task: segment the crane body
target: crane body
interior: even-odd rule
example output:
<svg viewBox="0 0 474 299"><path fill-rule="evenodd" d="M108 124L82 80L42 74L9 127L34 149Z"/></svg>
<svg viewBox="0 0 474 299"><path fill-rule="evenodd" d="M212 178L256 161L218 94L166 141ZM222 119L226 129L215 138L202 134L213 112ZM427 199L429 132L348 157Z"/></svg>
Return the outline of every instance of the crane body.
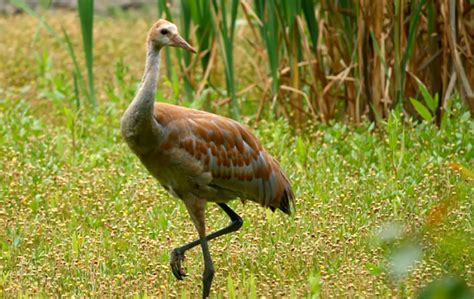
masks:
<svg viewBox="0 0 474 299"><path fill-rule="evenodd" d="M185 274L181 266L185 251L200 244L204 258L203 289L203 299L209 296L214 272L214 268L207 242L219 236L239 229L242 225L242 219L225 203L234 199L249 199L273 210L279 209L287 214L291 214L291 207L294 197L289 181L276 160L266 152L256 137L246 127L231 119L202 111L164 103L155 103L155 94L159 75L160 51L164 46L175 46L194 52L193 48L179 36L176 26L165 20L158 20L149 31L147 42L147 56L145 70L141 85L134 99L122 117L121 128L123 138L149 172L174 196L182 200L198 232L199 239L174 249L171 254L170 262L173 274L179 279L183 279ZM206 236L205 219L205 209L207 201L215 203L231 218L231 223L226 227Z"/></svg>

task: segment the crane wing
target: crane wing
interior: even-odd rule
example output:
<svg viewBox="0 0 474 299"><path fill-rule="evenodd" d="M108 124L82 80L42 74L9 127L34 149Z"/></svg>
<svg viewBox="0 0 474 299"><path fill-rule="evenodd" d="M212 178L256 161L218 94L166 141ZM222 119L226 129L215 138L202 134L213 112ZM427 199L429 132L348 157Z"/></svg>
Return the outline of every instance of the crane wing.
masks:
<svg viewBox="0 0 474 299"><path fill-rule="evenodd" d="M168 124L168 128L173 136L168 137L169 142L174 139L173 144L185 151L202 165L205 172L209 172L213 177L208 186L240 198L252 200L272 209L278 208L286 213L290 214L290 204L294 197L289 181L281 169L277 161L265 151L255 136L245 127L237 122L227 118L208 113L189 113L186 118L180 118Z"/></svg>

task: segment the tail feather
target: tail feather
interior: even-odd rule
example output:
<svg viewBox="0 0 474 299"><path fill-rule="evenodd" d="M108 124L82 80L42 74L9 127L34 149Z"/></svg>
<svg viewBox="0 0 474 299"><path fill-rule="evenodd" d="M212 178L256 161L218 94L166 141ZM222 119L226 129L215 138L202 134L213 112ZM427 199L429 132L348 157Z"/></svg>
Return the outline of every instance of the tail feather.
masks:
<svg viewBox="0 0 474 299"><path fill-rule="evenodd" d="M294 196L293 190L292 192L291 184L288 178L283 172L284 171L279 171L282 176L285 182L284 193L283 191L282 197L280 201L279 209L283 211L285 213L289 215L293 214L292 213L291 206L292 204L294 210L295 207Z"/></svg>
<svg viewBox="0 0 474 299"><path fill-rule="evenodd" d="M292 212L291 206L292 204L294 208L294 195L291 189L290 188L286 188L284 192L280 201L280 204L278 208L285 213L291 216Z"/></svg>

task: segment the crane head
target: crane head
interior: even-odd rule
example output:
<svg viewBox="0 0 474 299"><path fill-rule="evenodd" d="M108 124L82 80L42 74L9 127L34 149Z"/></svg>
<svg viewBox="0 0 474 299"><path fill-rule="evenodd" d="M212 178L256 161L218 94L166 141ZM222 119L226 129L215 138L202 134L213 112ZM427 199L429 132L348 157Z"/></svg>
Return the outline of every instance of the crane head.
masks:
<svg viewBox="0 0 474 299"><path fill-rule="evenodd" d="M150 30L148 36L147 42L152 44L155 48L161 49L166 46L177 47L182 48L196 54L196 50L187 42L179 35L176 25L164 19L159 19L161 20L156 21Z"/></svg>

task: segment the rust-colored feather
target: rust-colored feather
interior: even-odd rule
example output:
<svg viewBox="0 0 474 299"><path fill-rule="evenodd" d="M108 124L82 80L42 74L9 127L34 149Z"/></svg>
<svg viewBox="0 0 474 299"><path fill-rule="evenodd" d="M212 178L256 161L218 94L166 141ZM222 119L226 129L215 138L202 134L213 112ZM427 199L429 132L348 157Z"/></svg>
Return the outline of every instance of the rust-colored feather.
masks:
<svg viewBox="0 0 474 299"><path fill-rule="evenodd" d="M207 199L217 201L230 199L229 196L252 200L272 209L281 208L285 213L290 213L290 203L294 198L289 181L281 169L277 161L266 152L256 137L244 126L230 119L209 113L167 104L155 103L155 118L159 124L168 130L168 134L161 144L161 150L165 152L180 151L187 154L177 155L181 160L178 165L193 165L194 170L199 169L203 174L208 172L212 176L207 186L216 190L216 198ZM190 177L194 176L199 177L201 173L193 173ZM200 167L195 168L196 162ZM225 197L220 200L219 196Z"/></svg>

